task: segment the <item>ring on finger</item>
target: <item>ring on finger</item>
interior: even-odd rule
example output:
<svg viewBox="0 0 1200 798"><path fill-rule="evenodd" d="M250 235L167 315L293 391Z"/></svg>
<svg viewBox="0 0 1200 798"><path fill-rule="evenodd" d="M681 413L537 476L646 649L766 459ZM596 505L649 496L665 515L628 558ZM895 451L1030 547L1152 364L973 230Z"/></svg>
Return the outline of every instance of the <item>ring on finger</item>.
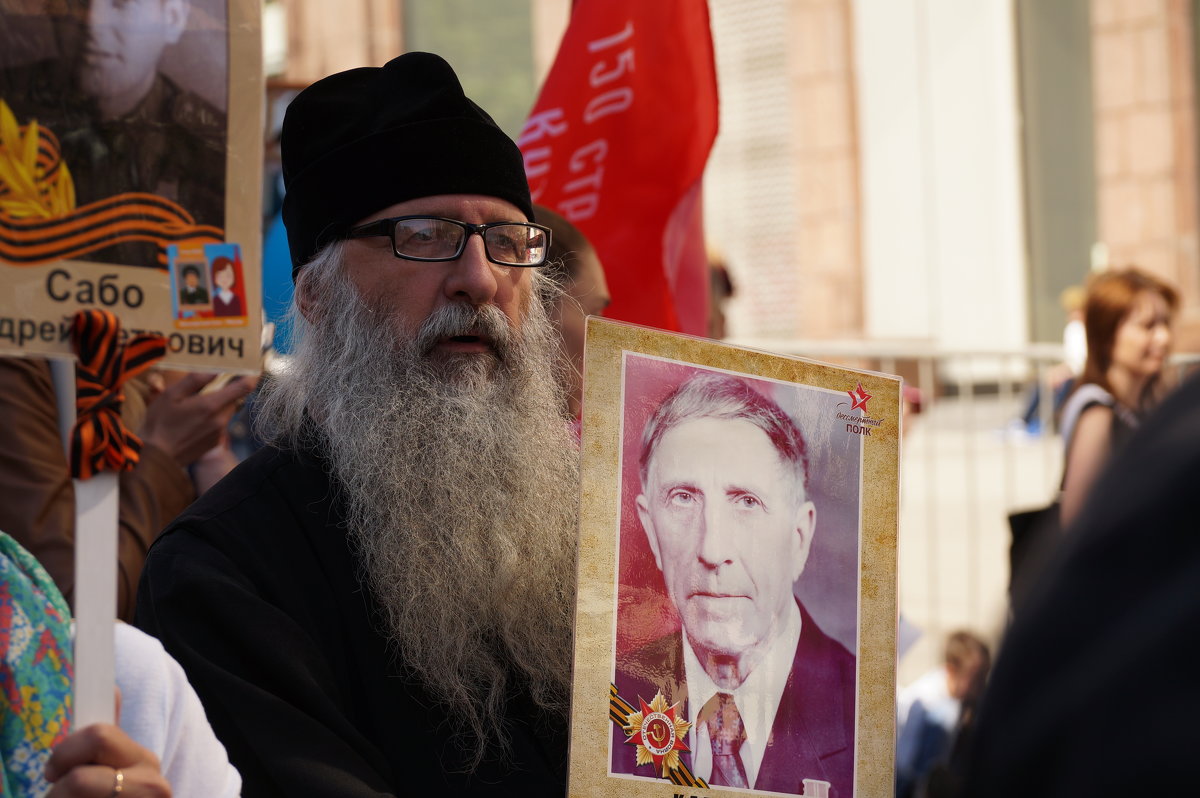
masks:
<svg viewBox="0 0 1200 798"><path fill-rule="evenodd" d="M122 769L118 768L114 770L114 781L112 791L110 797L119 795L123 789L124 775Z"/></svg>

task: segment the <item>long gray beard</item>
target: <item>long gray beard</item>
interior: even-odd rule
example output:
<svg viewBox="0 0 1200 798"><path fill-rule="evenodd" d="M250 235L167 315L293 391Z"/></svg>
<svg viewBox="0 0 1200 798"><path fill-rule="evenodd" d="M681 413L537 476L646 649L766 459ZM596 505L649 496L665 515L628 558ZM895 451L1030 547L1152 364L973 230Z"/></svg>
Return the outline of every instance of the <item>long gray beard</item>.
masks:
<svg viewBox="0 0 1200 798"><path fill-rule="evenodd" d="M513 332L503 314L490 305L480 314L465 306L452 306L431 318L412 342L383 311L366 307L336 264L306 275L322 305L339 310L302 332L290 371L272 390L261 409L270 438L317 448L328 460L344 494L348 527L365 580L383 611L383 629L400 663L418 677L459 724L460 739L473 768L490 752L503 756L508 747L502 722L507 697L524 688L538 705L565 718L569 689L577 532L578 454L562 415L563 397L551 367L556 339L539 300L530 302L520 334ZM472 328L485 330L497 345L498 357L474 354L437 360L426 353L431 341Z"/></svg>

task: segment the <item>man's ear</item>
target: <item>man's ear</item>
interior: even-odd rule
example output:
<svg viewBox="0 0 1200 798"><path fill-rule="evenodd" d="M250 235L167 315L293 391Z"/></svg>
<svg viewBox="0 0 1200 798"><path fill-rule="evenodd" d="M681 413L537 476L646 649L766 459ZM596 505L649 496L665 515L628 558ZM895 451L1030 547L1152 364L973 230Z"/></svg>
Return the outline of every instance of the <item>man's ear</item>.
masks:
<svg viewBox="0 0 1200 798"><path fill-rule="evenodd" d="M806 500L796 509L795 534L792 540L791 550L794 564L793 583L799 579L804 569L811 550L812 539L815 531L816 517L815 506L811 500Z"/></svg>
<svg viewBox="0 0 1200 798"><path fill-rule="evenodd" d="M661 573L663 566L659 545L649 509L649 501L643 492L635 499L639 518L644 530L657 566Z"/></svg>
<svg viewBox="0 0 1200 798"><path fill-rule="evenodd" d="M164 37L167 44L174 44L178 42L186 29L190 8L190 0L164 0L163 8L164 20Z"/></svg>
<svg viewBox="0 0 1200 798"><path fill-rule="evenodd" d="M318 324L324 314L324 310L312 295L308 287L308 281L304 279L302 271L294 285L294 300L300 313L309 324Z"/></svg>

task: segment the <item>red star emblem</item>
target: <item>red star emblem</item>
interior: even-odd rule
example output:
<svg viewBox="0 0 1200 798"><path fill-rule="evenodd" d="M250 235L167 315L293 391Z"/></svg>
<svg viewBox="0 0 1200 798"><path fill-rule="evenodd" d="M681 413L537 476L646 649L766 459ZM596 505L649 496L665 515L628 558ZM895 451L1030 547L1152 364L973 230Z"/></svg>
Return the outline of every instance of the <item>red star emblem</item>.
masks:
<svg viewBox="0 0 1200 798"><path fill-rule="evenodd" d="M630 716L626 744L637 745L637 765L653 763L660 777L665 777L666 771L680 768L679 752L690 751L684 740L691 724L677 717L678 703L668 707L660 692L649 705L639 697L641 712Z"/></svg>
<svg viewBox="0 0 1200 798"><path fill-rule="evenodd" d="M862 410L863 414L868 414L867 403L873 396L865 392L860 382L857 386L856 390L852 391L847 391L852 403L852 410Z"/></svg>

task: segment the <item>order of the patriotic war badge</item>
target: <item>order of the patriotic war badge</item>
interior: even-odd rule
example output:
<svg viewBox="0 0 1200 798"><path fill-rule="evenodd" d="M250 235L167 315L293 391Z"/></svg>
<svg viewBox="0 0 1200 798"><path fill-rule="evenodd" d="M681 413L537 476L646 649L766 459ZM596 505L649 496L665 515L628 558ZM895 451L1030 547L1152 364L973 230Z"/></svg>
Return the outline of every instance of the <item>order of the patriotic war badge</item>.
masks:
<svg viewBox="0 0 1200 798"><path fill-rule="evenodd" d="M617 695L613 685L610 715L626 737L625 743L635 749L636 766L653 766L655 775L679 783L695 783L694 778L680 756L681 752L690 752L685 740L692 724L682 717L679 703L669 705L660 691L648 704L639 696L640 711L634 711L632 707Z"/></svg>

